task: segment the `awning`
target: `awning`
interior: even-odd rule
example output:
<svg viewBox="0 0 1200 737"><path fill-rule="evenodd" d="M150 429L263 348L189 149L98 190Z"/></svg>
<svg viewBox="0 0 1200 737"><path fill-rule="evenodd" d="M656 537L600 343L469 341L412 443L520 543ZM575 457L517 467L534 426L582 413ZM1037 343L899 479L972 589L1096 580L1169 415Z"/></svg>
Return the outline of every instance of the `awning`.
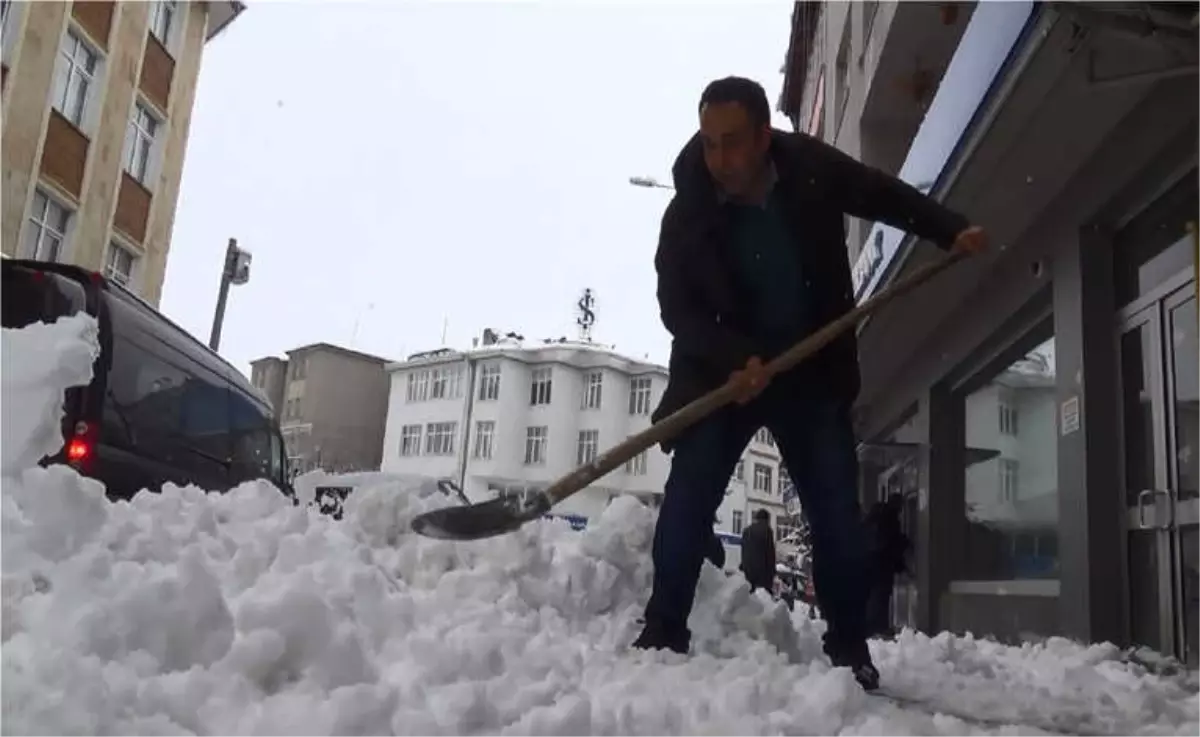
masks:
<svg viewBox="0 0 1200 737"><path fill-rule="evenodd" d="M989 100L994 100L1006 77L1020 72L1018 60L1041 38L1032 32L1042 4L1024 0L1017 2L979 2L897 176L902 180L923 190L931 181L930 195L938 199L952 182L951 174L955 160L969 153L967 144L972 134L983 133ZM856 298L861 302L877 291L897 270L915 240L902 231L882 223L875 223L853 268L852 275Z"/></svg>

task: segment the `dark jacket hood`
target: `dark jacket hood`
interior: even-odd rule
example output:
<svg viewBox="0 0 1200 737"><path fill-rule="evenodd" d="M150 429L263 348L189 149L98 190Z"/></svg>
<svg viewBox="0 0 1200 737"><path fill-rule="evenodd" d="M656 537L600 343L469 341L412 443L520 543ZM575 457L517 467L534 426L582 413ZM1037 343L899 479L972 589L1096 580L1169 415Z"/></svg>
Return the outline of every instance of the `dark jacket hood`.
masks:
<svg viewBox="0 0 1200 737"><path fill-rule="evenodd" d="M717 193L716 184L709 173L703 157L703 146L699 131L691 137L678 154L672 168L672 174L675 190L682 199L698 203L715 202ZM780 171L780 176L784 176L786 166L780 167L780 162L788 157L784 153L793 149L793 136L800 135L772 128L769 152Z"/></svg>

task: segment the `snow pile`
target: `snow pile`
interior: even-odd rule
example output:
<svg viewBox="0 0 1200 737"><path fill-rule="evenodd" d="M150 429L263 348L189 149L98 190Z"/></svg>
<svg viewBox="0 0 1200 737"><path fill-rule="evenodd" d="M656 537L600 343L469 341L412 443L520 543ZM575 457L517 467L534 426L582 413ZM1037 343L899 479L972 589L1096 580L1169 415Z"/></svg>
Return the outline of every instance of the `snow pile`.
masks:
<svg viewBox="0 0 1200 737"><path fill-rule="evenodd" d="M536 523L499 539L459 544L416 537L409 528L415 514L453 501L434 490L389 475L360 476L340 522L291 503L268 483L247 483L225 495L172 486L113 505L98 485L65 468L37 468L37 459L54 448L62 389L86 381L96 336L83 317L4 334L3 632L2 711L4 733L109 734L302 734L920 733L1033 732L1028 720L1119 733L1197 733L1195 689L1119 661L1111 648L1082 648L1058 641L1017 649L965 638L904 635L896 644L873 644L885 680L927 702L906 704L861 693L846 670L832 670L819 654L820 623L811 623L705 564L693 619L694 655L629 651L649 585L653 513L631 498L618 499L582 534L561 520ZM979 720L991 715L1019 724L1009 728Z"/></svg>

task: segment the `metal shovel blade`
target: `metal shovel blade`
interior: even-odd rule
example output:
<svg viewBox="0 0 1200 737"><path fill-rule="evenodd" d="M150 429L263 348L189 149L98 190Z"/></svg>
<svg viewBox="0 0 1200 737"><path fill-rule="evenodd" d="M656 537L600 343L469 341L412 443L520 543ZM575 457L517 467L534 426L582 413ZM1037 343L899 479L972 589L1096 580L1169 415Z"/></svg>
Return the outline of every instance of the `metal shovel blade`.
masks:
<svg viewBox="0 0 1200 737"><path fill-rule="evenodd" d="M413 519L412 528L416 533L432 538L458 541L477 540L502 535L516 530L528 522L543 516L549 509L548 501L540 495L524 505L515 500L499 498L476 504L441 508L424 513Z"/></svg>

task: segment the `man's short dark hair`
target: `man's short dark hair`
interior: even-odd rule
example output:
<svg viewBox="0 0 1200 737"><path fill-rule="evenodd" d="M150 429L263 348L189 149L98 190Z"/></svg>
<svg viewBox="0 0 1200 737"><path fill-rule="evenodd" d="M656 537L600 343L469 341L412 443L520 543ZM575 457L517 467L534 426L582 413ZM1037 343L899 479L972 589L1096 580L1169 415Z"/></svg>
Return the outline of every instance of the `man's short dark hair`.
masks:
<svg viewBox="0 0 1200 737"><path fill-rule="evenodd" d="M770 516L769 512L762 508L758 508L754 513L753 518L757 521L765 521L769 522Z"/></svg>
<svg viewBox="0 0 1200 737"><path fill-rule="evenodd" d="M705 89L699 102L698 111L710 103L722 104L727 103L737 103L745 109L752 123L757 127L770 125L770 108L764 88L759 83L746 78L731 76L711 82Z"/></svg>

